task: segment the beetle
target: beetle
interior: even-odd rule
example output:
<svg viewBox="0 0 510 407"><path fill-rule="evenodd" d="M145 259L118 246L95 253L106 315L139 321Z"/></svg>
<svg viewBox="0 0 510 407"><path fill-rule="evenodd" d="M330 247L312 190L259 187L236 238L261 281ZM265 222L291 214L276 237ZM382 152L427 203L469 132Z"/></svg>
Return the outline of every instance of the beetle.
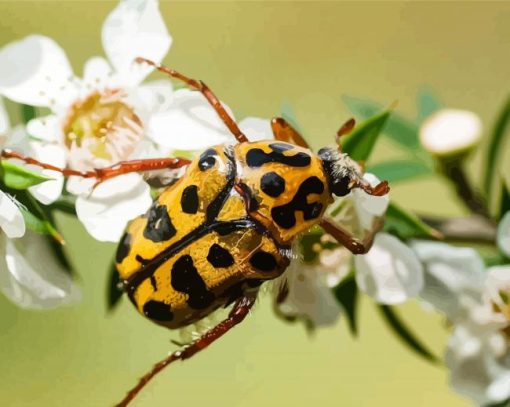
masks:
<svg viewBox="0 0 510 407"><path fill-rule="evenodd" d="M171 354L146 374L117 406L126 406L159 371L176 360L188 359L244 320L255 302L260 285L282 275L290 262L288 257L292 244L300 234L318 224L354 254L367 253L382 222L378 222L362 242L324 213L333 200L333 196L345 196L354 188L361 188L370 195L381 196L389 191L388 183L384 181L373 187L363 179L360 165L338 149L323 148L315 154L300 134L282 118L274 118L271 123L275 140L250 142L210 89L202 82L187 77L176 71L143 58L137 58L136 62L148 64L202 93L237 140L237 145L222 145L209 148L192 161L182 158L145 159L121 162L113 166L86 172L56 168L9 150L2 151L3 158L17 158L64 174L97 179L98 183L115 176L136 171L146 171L186 167L184 174L175 182L165 188L146 213L129 224L116 252L116 265L124 290L138 311L153 322L171 329L181 328L200 320L219 308L234 304L227 318L182 349ZM338 137L348 133L355 124L351 119L338 131Z"/></svg>

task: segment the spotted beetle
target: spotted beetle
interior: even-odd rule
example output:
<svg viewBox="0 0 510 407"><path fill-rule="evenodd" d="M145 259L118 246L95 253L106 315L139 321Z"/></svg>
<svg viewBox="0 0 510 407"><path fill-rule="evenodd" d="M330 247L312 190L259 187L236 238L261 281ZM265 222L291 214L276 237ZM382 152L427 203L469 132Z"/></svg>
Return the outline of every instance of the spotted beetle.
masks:
<svg viewBox="0 0 510 407"><path fill-rule="evenodd" d="M237 140L238 145L210 147L193 161L181 158L146 159L121 162L113 166L86 172L57 168L6 149L2 153L3 158L14 158L71 176L94 178L99 182L124 173L187 167L180 179L165 188L146 213L129 224L116 252L116 265L124 290L138 311L155 323L172 329L184 327L205 317L220 307L233 306L227 318L182 349L171 354L146 374L117 406L126 406L153 376L173 361L188 359L244 320L254 303L261 283L281 276L289 264L288 254L294 239L317 223L354 254L363 254L370 248L375 234L381 226L380 221L363 241L358 240L340 225L325 215L325 210L333 201L333 195L345 196L354 188L361 188L370 195L381 196L390 190L385 180L374 187L363 180L360 165L337 149L325 148L314 154L300 134L281 118L272 119L271 125L275 140L250 142L204 82L191 79L173 70L139 57L136 62L148 64L202 93ZM338 131L339 137L349 132L355 124L351 119Z"/></svg>

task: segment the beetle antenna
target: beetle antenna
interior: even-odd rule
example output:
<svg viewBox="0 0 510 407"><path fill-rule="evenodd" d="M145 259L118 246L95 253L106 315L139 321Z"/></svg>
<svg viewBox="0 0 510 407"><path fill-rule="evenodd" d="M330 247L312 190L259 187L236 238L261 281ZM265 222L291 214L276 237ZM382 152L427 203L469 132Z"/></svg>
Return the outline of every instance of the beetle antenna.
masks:
<svg viewBox="0 0 510 407"><path fill-rule="evenodd" d="M337 132L336 141L338 148L339 151L341 151L341 145L340 141L341 137L342 137L350 133L353 129L356 123L354 118L350 118L352 119L347 120L339 129Z"/></svg>

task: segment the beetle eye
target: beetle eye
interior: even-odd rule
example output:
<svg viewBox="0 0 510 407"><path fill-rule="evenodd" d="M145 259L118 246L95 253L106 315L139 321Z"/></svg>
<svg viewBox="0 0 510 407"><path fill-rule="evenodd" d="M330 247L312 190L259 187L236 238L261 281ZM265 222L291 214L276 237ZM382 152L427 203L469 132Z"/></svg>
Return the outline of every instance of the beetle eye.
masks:
<svg viewBox="0 0 510 407"><path fill-rule="evenodd" d="M201 155L198 163L198 167L199 167L201 171L205 171L215 166L217 153L214 149L210 149L208 150L207 150Z"/></svg>
<svg viewBox="0 0 510 407"><path fill-rule="evenodd" d="M350 181L349 177L346 176L339 179L335 180L331 183L332 185L330 186L332 193L340 197L347 195L350 191L349 186Z"/></svg>

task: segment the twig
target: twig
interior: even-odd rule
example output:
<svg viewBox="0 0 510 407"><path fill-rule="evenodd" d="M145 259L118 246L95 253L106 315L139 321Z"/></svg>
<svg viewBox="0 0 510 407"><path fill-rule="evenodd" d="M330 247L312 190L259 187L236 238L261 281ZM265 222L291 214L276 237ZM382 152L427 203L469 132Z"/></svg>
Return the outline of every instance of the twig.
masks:
<svg viewBox="0 0 510 407"><path fill-rule="evenodd" d="M473 215L468 217L448 218L442 218L425 215L421 215L420 219L430 226L436 229L442 233L446 240L463 242L482 243L495 245L497 228L494 222L481 215Z"/></svg>

